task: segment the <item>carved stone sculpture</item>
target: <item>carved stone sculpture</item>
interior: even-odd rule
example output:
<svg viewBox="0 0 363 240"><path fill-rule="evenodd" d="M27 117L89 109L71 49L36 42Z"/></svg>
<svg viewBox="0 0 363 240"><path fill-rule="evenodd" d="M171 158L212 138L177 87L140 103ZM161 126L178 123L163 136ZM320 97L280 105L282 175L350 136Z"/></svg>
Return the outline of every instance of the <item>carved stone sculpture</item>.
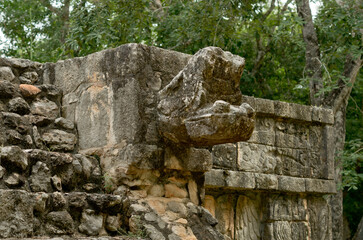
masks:
<svg viewBox="0 0 363 240"><path fill-rule="evenodd" d="M207 47L197 52L189 61L182 71L180 71L168 85L159 92L158 116L159 130L162 136L173 143L184 145L197 146L209 146L224 143L244 141L250 138L254 128L254 111L251 106L246 103L241 103L242 96L239 89L239 84L245 63L244 59L215 47Z"/></svg>

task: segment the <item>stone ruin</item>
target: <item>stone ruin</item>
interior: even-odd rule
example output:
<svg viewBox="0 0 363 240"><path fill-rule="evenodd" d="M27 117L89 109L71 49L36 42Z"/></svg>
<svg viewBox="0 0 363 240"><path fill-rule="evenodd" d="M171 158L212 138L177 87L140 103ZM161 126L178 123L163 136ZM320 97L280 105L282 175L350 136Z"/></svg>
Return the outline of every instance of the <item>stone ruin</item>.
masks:
<svg viewBox="0 0 363 240"><path fill-rule="evenodd" d="M330 195L336 192L334 177L333 112L328 109L242 96L239 89L239 82L245 63L244 59L214 47L203 48L193 56L139 44L128 44L84 57L43 64L20 59L0 58L0 238L77 239L127 239L131 236L152 240L207 239L236 239L240 240L283 239L332 240L331 224Z"/></svg>

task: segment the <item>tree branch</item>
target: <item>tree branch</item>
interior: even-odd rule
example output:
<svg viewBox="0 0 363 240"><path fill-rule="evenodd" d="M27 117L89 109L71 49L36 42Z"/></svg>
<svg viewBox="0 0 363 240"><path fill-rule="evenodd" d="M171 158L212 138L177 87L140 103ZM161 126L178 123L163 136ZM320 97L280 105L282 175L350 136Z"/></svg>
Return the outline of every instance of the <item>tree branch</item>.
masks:
<svg viewBox="0 0 363 240"><path fill-rule="evenodd" d="M338 84L339 88L333 91L329 95L329 96L324 99L324 105L332 108L334 112L334 113L345 103L349 96L351 92L355 82L358 74L363 64L363 62L361 58L359 59L353 60L351 56L352 55L348 55L346 60L345 65L343 76L349 79L348 83L346 85L343 79L339 79Z"/></svg>

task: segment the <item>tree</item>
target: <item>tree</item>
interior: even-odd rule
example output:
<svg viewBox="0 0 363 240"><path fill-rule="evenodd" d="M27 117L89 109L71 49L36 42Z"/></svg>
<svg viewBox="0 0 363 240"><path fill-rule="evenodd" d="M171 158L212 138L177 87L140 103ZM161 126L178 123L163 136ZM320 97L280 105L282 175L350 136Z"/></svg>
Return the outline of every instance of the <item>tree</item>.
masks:
<svg viewBox="0 0 363 240"><path fill-rule="evenodd" d="M348 45L346 50L344 67L339 77L337 78L335 88L325 94L322 90L324 86L323 70L325 66L323 58L327 59L321 53L318 37L312 18L311 12L308 0L296 0L297 10L299 15L303 20L303 38L306 45L305 57L306 59L305 70L309 79L310 95L310 100L312 105L323 106L333 109L335 120L334 126L335 132L335 152L339 152L343 151L344 147L346 128L346 110L349 97L362 65L362 51L361 47L363 38L359 28L355 25L360 21L349 21L348 14L343 15L343 23L347 27L352 35L357 37L357 39L348 39L353 42ZM343 239L343 196L342 190L339 190L337 195L331 197L331 204L333 215L333 239ZM355 17L361 14L356 2L350 1L338 3L326 1L326 4L343 11L348 10L350 15ZM341 184L341 166L338 161L335 167L336 171L336 180L337 184ZM325 11L333 11L326 8Z"/></svg>

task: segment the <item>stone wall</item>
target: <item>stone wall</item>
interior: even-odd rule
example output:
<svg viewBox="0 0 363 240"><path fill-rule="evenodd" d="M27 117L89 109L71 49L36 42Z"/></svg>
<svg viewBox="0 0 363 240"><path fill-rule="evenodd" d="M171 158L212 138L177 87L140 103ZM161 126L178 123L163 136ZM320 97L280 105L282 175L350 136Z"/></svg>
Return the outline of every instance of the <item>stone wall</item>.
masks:
<svg viewBox="0 0 363 240"><path fill-rule="evenodd" d="M71 236L114 236L129 231L157 239L331 239L331 216L327 195L335 193L333 164L332 133L333 116L330 110L242 96L239 91L239 78L243 70L244 60L215 48L206 48L193 56L138 44L127 44L115 49L110 49L84 57L43 64L17 59L0 59L0 205L8 206L0 209L0 237Z"/></svg>
<svg viewBox="0 0 363 240"><path fill-rule="evenodd" d="M213 158L213 169L206 173L206 196L205 207L219 220L218 229L232 239L331 239L331 214L327 194L332 194L336 192L334 177L333 132L332 125L334 121L331 110L313 107L249 97L245 96L243 100L251 105L256 111L256 124L254 133L248 141L231 144L217 145L212 148Z"/></svg>

